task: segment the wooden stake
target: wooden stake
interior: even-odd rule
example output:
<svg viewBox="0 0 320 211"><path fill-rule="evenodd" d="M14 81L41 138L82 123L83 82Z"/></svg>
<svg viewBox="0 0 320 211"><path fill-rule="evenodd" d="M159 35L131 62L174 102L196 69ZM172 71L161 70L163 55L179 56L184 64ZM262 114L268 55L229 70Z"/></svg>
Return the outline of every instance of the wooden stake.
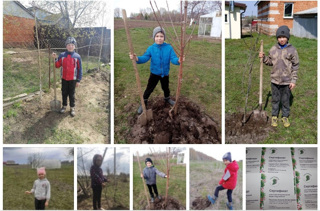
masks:
<svg viewBox="0 0 320 211"><path fill-rule="evenodd" d="M165 201L165 205L167 208L168 198L169 182L170 164L169 160L170 158L170 147L168 147L167 150L167 174L166 189L166 194Z"/></svg>

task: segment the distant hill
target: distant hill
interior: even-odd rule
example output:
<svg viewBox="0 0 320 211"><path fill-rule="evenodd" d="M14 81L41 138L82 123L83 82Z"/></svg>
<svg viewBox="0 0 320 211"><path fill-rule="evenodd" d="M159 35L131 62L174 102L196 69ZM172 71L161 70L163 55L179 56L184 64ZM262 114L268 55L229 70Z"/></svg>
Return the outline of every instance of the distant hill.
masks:
<svg viewBox="0 0 320 211"><path fill-rule="evenodd" d="M214 158L207 155L201 152L199 152L195 150L192 148L190 148L190 160L195 161L216 161L216 159L214 159Z"/></svg>

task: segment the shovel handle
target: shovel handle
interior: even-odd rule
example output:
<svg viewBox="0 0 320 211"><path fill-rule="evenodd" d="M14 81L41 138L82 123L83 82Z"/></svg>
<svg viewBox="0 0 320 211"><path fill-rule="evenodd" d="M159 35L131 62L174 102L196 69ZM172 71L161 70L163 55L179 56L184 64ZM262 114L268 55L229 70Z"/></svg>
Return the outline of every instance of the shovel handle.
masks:
<svg viewBox="0 0 320 211"><path fill-rule="evenodd" d="M146 111L146 108L142 93L141 84L139 75L137 67L136 62L135 60L132 60L132 62L135 72L136 80L140 97L141 103L143 109L143 113L147 112ZM128 43L130 51L131 54L134 55L134 49L132 43L130 32L127 23L127 19L126 10L123 9L122 12L123 19L126 33Z"/></svg>
<svg viewBox="0 0 320 211"><path fill-rule="evenodd" d="M53 57L53 67L54 81L54 85L53 83L54 87L54 99L56 102L56 75L55 68L56 70L55 65L55 60Z"/></svg>
<svg viewBox="0 0 320 211"><path fill-rule="evenodd" d="M262 100L263 84L263 58L260 58L260 80L259 95L259 109L262 110ZM263 52L263 40L261 40L260 47L260 52Z"/></svg>

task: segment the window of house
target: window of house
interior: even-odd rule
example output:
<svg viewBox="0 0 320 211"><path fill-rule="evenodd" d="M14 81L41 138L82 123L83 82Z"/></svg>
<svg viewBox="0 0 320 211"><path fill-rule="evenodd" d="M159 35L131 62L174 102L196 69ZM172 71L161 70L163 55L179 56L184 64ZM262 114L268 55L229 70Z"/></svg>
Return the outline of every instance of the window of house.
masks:
<svg viewBox="0 0 320 211"><path fill-rule="evenodd" d="M228 14L225 14L225 23L228 23Z"/></svg>
<svg viewBox="0 0 320 211"><path fill-rule="evenodd" d="M284 6L284 18L292 18L293 16L293 3L285 3Z"/></svg>

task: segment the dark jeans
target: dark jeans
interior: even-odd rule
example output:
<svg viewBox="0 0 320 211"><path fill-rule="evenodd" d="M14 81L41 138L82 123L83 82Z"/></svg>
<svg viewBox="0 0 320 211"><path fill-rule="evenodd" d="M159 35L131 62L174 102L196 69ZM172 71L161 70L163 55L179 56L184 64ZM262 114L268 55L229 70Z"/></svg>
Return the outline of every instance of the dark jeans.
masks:
<svg viewBox="0 0 320 211"><path fill-rule="evenodd" d="M169 76L162 77L151 73L148 82L147 87L143 95L144 99L148 99L151 94L157 85L160 79L161 86L164 93L164 96L165 98L170 96L169 83Z"/></svg>
<svg viewBox="0 0 320 211"><path fill-rule="evenodd" d="M217 187L214 194L216 198L217 196L218 198L219 192L220 191L226 189L224 187L220 185L221 186L217 186ZM228 188L227 193L228 201L231 202L232 202L232 194L233 190L229 189Z"/></svg>
<svg viewBox="0 0 320 211"><path fill-rule="evenodd" d="M291 91L289 87L289 85L279 85L272 83L271 82L272 96L272 116L277 116L279 115L280 107L280 102L282 106L281 108L282 112L282 117L289 117L290 111L290 103Z"/></svg>
<svg viewBox="0 0 320 211"><path fill-rule="evenodd" d="M63 106L67 106L67 99L69 96L70 106L71 107L75 107L75 89L77 81L75 80L67 81L63 79L62 80L62 92Z"/></svg>
<svg viewBox="0 0 320 211"><path fill-rule="evenodd" d="M93 209L96 210L100 209L101 207L101 200L102 186L99 186L91 188L93 189Z"/></svg>
<svg viewBox="0 0 320 211"><path fill-rule="evenodd" d="M154 196L153 192L154 190L154 192L156 195L157 197L158 195L157 185L156 184L152 184L152 185L147 184L149 191L151 197L154 198ZM153 188L153 191L152 190Z"/></svg>
<svg viewBox="0 0 320 211"><path fill-rule="evenodd" d="M35 203L34 201L35 205L35 210L45 210L45 205L46 199L42 200L39 200L35 198Z"/></svg>

